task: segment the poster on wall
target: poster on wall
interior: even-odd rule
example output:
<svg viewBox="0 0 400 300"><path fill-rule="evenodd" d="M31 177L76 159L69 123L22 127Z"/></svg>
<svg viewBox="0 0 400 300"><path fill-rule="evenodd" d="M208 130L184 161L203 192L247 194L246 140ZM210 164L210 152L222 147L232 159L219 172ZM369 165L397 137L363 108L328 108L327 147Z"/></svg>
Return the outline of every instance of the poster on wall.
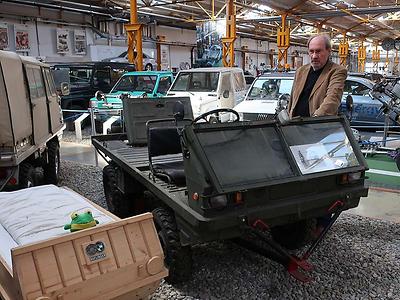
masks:
<svg viewBox="0 0 400 300"><path fill-rule="evenodd" d="M6 23L0 23L0 50L4 50L8 49L9 44L8 35L8 27Z"/></svg>
<svg viewBox="0 0 400 300"><path fill-rule="evenodd" d="M170 66L169 59L169 46L167 45L160 45L161 59L161 69L162 71L169 70Z"/></svg>
<svg viewBox="0 0 400 300"><path fill-rule="evenodd" d="M69 52L69 31L64 29L57 29L56 34L56 41L57 53L65 53Z"/></svg>
<svg viewBox="0 0 400 300"><path fill-rule="evenodd" d="M76 54L81 55L85 55L86 53L86 34L85 30L74 30L74 50Z"/></svg>
<svg viewBox="0 0 400 300"><path fill-rule="evenodd" d="M16 25L15 30L15 45L16 51L28 51L30 50L29 35L29 31L27 27L17 27Z"/></svg>
<svg viewBox="0 0 400 300"><path fill-rule="evenodd" d="M225 27L226 22L224 18L220 20L210 21L201 23L196 25L197 56L195 63L197 67L213 67L222 66L222 44L221 40L225 33L226 28Z"/></svg>

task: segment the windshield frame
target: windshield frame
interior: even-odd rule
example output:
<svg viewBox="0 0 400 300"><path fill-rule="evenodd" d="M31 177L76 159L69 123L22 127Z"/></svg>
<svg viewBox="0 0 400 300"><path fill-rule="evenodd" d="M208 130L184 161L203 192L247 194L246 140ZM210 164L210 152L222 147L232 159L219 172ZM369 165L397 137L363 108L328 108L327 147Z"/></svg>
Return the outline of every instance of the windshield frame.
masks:
<svg viewBox="0 0 400 300"><path fill-rule="evenodd" d="M259 77L261 78L256 78L246 94L245 101L261 100L270 101L275 100L277 101L280 95L282 95L279 90L280 90L280 86L282 81L291 81L292 85L291 89L293 88L294 78L295 77ZM278 87L277 85L276 95L274 96L270 94L266 95L266 97L262 97L258 96L261 94L255 96L251 96L251 94L257 83L261 81L262 82L261 87L268 81L273 81L271 80L279 82ZM290 91L286 94L290 95L291 91ZM258 88L260 87L255 87ZM282 93L285 94L287 93Z"/></svg>
<svg viewBox="0 0 400 300"><path fill-rule="evenodd" d="M155 89L157 86L159 76L158 75L142 74L138 75L136 74L129 74L127 75L123 75L116 83L111 90L110 93L121 92L141 92L152 93L156 90ZM122 90L118 88L117 88L120 83L128 77L138 78L139 77L149 77L150 79L153 78L153 80L151 80L153 85L152 91L150 92L146 90L132 90L134 89L126 90Z"/></svg>
<svg viewBox="0 0 400 300"><path fill-rule="evenodd" d="M203 71L194 72L182 71L180 72L179 72L176 78L171 86L169 90L169 92L191 92L191 93L195 92L214 93L218 91L218 88L220 84L221 76L221 71ZM207 87L201 88L201 87L193 89L194 88L189 89L190 84L193 88L194 83L194 82L202 84L202 82L200 81L193 81L193 77L195 76L199 76L199 74L205 74L210 89L206 89ZM181 83L181 78L186 75L190 75L189 76L186 83L186 89L175 89L176 85ZM211 75L206 75L208 74L217 74L217 78L215 79L214 77L214 81L215 82L211 83ZM215 85L216 86L211 86L212 84ZM213 90L211 87L215 87Z"/></svg>

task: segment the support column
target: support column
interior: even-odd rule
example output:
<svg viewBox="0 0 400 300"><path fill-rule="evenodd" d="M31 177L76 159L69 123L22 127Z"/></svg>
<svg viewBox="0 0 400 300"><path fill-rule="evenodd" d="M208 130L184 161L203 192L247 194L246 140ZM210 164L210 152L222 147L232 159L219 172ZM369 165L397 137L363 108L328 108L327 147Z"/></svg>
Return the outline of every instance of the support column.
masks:
<svg viewBox="0 0 400 300"><path fill-rule="evenodd" d="M389 70L388 69L390 63L389 56L389 51L386 51L386 58L384 67L385 71L384 70L385 74L387 74Z"/></svg>
<svg viewBox="0 0 400 300"><path fill-rule="evenodd" d="M378 45L379 44L375 43L375 48L372 53L373 69L374 72L378 72L378 64L380 60L380 50L378 50Z"/></svg>
<svg viewBox="0 0 400 300"><path fill-rule="evenodd" d="M127 33L128 39L128 58L129 62L134 63L137 71L143 70L143 63L142 40L142 24L138 24L137 11L137 0L130 0L130 24L125 24L125 29Z"/></svg>
<svg viewBox="0 0 400 300"><path fill-rule="evenodd" d="M398 54L398 50L395 50L395 54L393 68L392 73L393 75L397 75L399 72L398 68L399 62Z"/></svg>
<svg viewBox="0 0 400 300"><path fill-rule="evenodd" d="M348 41L346 38L346 32L343 32L343 39L340 43L339 45L339 49L340 65L341 65L347 68L347 59L349 50L349 46Z"/></svg>
<svg viewBox="0 0 400 300"><path fill-rule="evenodd" d="M222 38L222 45L223 51L222 62L224 67L233 67L235 62L234 55L234 44L236 37L236 23L235 6L233 0L227 0L226 9L226 37Z"/></svg>
<svg viewBox="0 0 400 300"><path fill-rule="evenodd" d="M362 72L361 73L365 72L366 53L366 45L365 47L363 43L364 41L365 40L361 40L361 43L359 47L358 48L358 72Z"/></svg>
<svg viewBox="0 0 400 300"><path fill-rule="evenodd" d="M286 23L286 19L287 15L282 13L281 18L281 26L278 28L277 33L278 58L278 71L282 71L289 68L289 64L287 63L288 53L288 49L290 46L290 29L287 25Z"/></svg>

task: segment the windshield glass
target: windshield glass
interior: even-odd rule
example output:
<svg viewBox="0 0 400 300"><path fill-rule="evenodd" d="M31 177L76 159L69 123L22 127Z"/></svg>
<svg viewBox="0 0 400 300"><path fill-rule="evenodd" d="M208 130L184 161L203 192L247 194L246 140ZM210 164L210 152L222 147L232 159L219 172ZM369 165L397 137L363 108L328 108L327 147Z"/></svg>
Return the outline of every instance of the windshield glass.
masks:
<svg viewBox="0 0 400 300"><path fill-rule="evenodd" d="M215 92L217 91L219 76L219 72L181 72L176 79L170 91L180 91L201 92Z"/></svg>
<svg viewBox="0 0 400 300"><path fill-rule="evenodd" d="M292 88L293 82L292 78L285 79L265 78L258 78L254 83L250 91L246 100L254 100L258 99L267 100L277 100L281 94L290 94Z"/></svg>
<svg viewBox="0 0 400 300"><path fill-rule="evenodd" d="M341 123L331 122L333 123L306 124L287 126L282 129L288 145L302 174L306 174L351 167L360 165L358 160Z"/></svg>
<svg viewBox="0 0 400 300"><path fill-rule="evenodd" d="M114 87L111 92L133 92L138 91L150 93L153 92L157 80L157 76L143 75L128 75L121 77L121 78Z"/></svg>

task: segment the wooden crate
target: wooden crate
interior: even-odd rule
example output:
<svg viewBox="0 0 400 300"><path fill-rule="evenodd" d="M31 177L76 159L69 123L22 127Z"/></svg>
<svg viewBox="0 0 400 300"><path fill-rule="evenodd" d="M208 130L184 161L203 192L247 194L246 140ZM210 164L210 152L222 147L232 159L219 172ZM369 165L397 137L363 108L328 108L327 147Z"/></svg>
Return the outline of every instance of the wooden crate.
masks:
<svg viewBox="0 0 400 300"><path fill-rule="evenodd" d="M94 299L144 299L157 288L162 278L169 274L163 263L163 253L152 218L152 213L144 214L121 220L111 214L116 221L59 237L19 247L12 249L13 270L11 270L3 260L0 269L0 294L6 299Z"/></svg>

